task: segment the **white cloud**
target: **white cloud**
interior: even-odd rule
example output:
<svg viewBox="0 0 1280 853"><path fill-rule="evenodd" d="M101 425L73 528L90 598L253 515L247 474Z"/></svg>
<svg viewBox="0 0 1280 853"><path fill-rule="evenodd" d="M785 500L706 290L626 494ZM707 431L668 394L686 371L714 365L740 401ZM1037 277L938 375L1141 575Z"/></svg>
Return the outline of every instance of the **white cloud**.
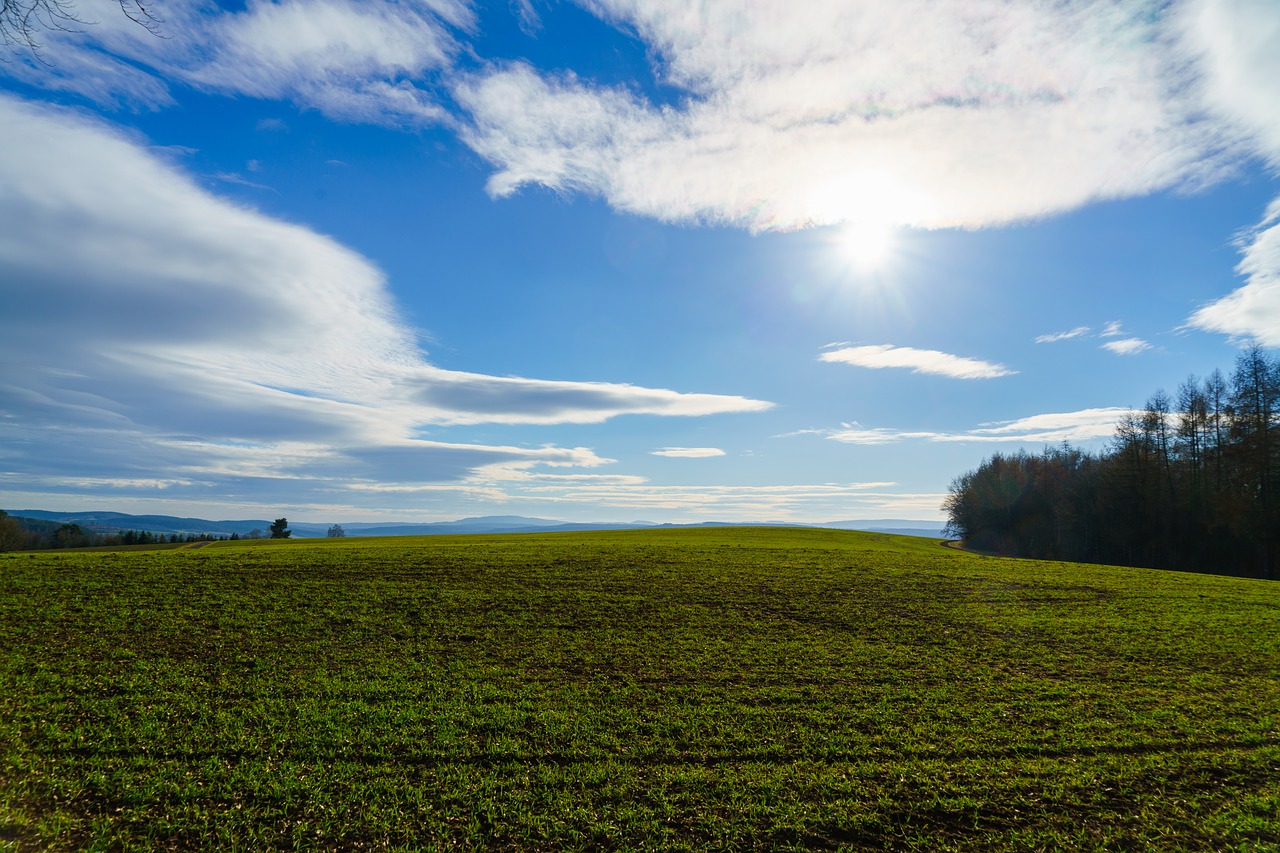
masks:
<svg viewBox="0 0 1280 853"><path fill-rule="evenodd" d="M1070 330L1061 332L1041 335L1035 338L1035 343L1052 343L1077 338L1086 335L1091 331L1090 327L1084 326L1080 326Z"/></svg>
<svg viewBox="0 0 1280 853"><path fill-rule="evenodd" d="M328 79L332 75L360 77L413 72L445 65L453 43L437 21L407 6L399 7L383 4L356 4L339 0L290 0L267 2L251 2L244 12L218 18L217 56L192 76L218 86L261 97L284 97L294 85Z"/></svg>
<svg viewBox="0 0 1280 853"><path fill-rule="evenodd" d="M826 438L845 443L865 445L878 445L913 440L936 442L1030 443L1058 443L1064 441L1085 441L1113 436L1116 424L1129 413L1129 409L1109 407L1080 410L1075 412L1039 414L1018 419L987 424L960 433L948 433L925 431L901 431L885 428L865 428L858 424L845 425L842 429L827 431Z"/></svg>
<svg viewBox="0 0 1280 853"><path fill-rule="evenodd" d="M1280 15L1273 0L1188 0L1178 7L1179 36L1186 52L1196 60L1197 80L1205 107L1251 140L1253 149L1280 168L1280 111L1275 107L1280 101Z"/></svg>
<svg viewBox="0 0 1280 853"><path fill-rule="evenodd" d="M418 126L438 122L453 128L495 168L489 190L503 196L531 184L601 196L618 209L667 220L726 223L756 230L846 222L927 227L1000 225L1069 210L1093 201L1201 184L1224 175L1249 152L1280 162L1274 4L1269 0L1190 0L1157 6L1137 0L1010 4L1004 0L811 0L801 16L787 0L581 0L586 9L644 43L658 81L681 94L676 102L656 105L628 86L605 86L570 70L546 74L512 57L481 58L467 42L479 24L467 0L392 3L348 0L251 0L242 11L229 12L196 0L168 0L162 40L125 19L110 0L83 0L84 17L98 22L81 34L48 33L48 65L23 56L0 71L48 89L76 92L114 106L157 107L171 103L171 80L217 92L289 100L337 119ZM516 0L509 7L527 33L541 26L531 2Z"/></svg>
<svg viewBox="0 0 1280 853"><path fill-rule="evenodd" d="M908 432L898 431L886 428L866 428L856 425L849 425L839 430L824 431L828 438L844 443L863 445L880 445L894 443L905 440L919 439L934 440L944 440L942 434L931 432Z"/></svg>
<svg viewBox="0 0 1280 853"><path fill-rule="evenodd" d="M1118 355L1135 355L1148 350L1152 348L1148 342L1139 338L1133 337L1117 340L1109 341L1101 345L1100 347Z"/></svg>
<svg viewBox="0 0 1280 853"><path fill-rule="evenodd" d="M255 0L242 13L221 15L205 25L203 50L179 57L169 70L194 84L216 90L268 98L289 99L318 109L333 118L360 121L402 121L414 124L438 121L446 116L433 94L418 83L448 65L459 48L449 27L470 27L475 21L468 5L459 1L415 4L357 3L346 0Z"/></svg>
<svg viewBox="0 0 1280 853"><path fill-rule="evenodd" d="M1270 205L1262 222L1241 238L1242 259L1236 270L1247 278L1247 283L1230 294L1197 310L1188 321L1190 326L1255 341L1266 346L1280 346L1280 198Z"/></svg>
<svg viewBox="0 0 1280 853"><path fill-rule="evenodd" d="M213 178L222 182L247 187L247 188L273 192L278 192L273 188L264 184L252 181L236 173L224 172L220 172L213 175Z"/></svg>
<svg viewBox="0 0 1280 853"><path fill-rule="evenodd" d="M768 410L773 404L738 396L687 393L615 383L558 381L481 375L421 365L399 374L397 383L409 400L424 407L425 421L444 424L502 423L597 423L620 414L638 411L651 415L694 416Z"/></svg>
<svg viewBox="0 0 1280 853"><path fill-rule="evenodd" d="M882 482L767 485L700 485L622 484L598 482L567 483L536 475L518 486L497 484L506 489L510 501L531 499L564 505L581 504L605 510L652 512L689 519L810 521L847 519L862 516L881 516L911 512L937 516L945 495L891 491L894 483Z"/></svg>
<svg viewBox="0 0 1280 853"><path fill-rule="evenodd" d="M470 4L459 0L406 3L360 3L349 0L251 0L243 11L227 12L193 0L171 0L164 5L163 38L156 38L121 14L117 3L88 0L81 11L96 23L80 31L48 33L48 63L24 54L2 70L31 84L77 93L108 106L159 107L172 103L169 81L179 81L212 91L294 101L340 120L419 125L447 118L434 93L435 75L448 68L461 47L454 36L475 26Z"/></svg>
<svg viewBox="0 0 1280 853"><path fill-rule="evenodd" d="M522 64L497 64L462 80L453 93L472 118L465 140L497 168L489 189L502 196L530 183L600 195L618 209L668 220L728 223L758 230L854 221L934 227L998 225L1074 208L1093 200L1137 195L1203 178L1224 138L1191 119L1199 108L1185 86L1184 62L1168 48L1167 20L1146 5L1125 3L1017 4L987 0L907 0L851 4L838 0L814 0L799 15L787 0L722 0L692 6L679 0L594 0L587 7L646 43L661 81L685 91L675 106L655 106L627 89L604 87L569 73L551 77Z"/></svg>
<svg viewBox="0 0 1280 853"><path fill-rule="evenodd" d="M427 362L410 332L399 321L380 272L363 258L325 236L219 200L134 141L81 115L0 97L0 210L7 227L0 229L0 286L6 307L0 321L0 426L8 471L55 485L71 475L104 483L189 479L195 491L214 476L251 492L274 478L397 482L456 481L490 465L592 466L604 461L584 448L485 446L422 440L425 426L467 423L594 423L621 414L699 415L763 410L771 404L735 396L684 393L617 383L537 380L443 370Z"/></svg>
<svg viewBox="0 0 1280 853"><path fill-rule="evenodd" d="M566 474L552 473L542 470L534 470L527 466L516 468L509 466L493 466L484 470L484 474L495 480L500 480L508 483L517 482L533 483L542 487L560 485L568 487L589 486L637 486L647 484L648 478L638 475L612 474Z"/></svg>
<svg viewBox="0 0 1280 853"><path fill-rule="evenodd" d="M701 447L701 448L667 447L651 451L651 455L664 457L679 458L708 458L724 456L726 451L718 448Z"/></svg>
<svg viewBox="0 0 1280 853"><path fill-rule="evenodd" d="M518 19L521 31L527 35L535 36L542 26L541 19L530 0L512 0L511 5Z"/></svg>
<svg viewBox="0 0 1280 853"><path fill-rule="evenodd" d="M174 104L168 84L150 68L160 56L174 50L179 39L169 37L171 28L175 33L187 33L187 18L195 12L195 4L189 0L166 1L165 18L173 20L158 29L159 37L121 13L120 4L114 0L79 0L74 5L74 13L86 25L44 30L39 34L40 50L38 54L24 50L6 51L6 61L0 63L0 73L51 91L75 93L111 108L156 108Z"/></svg>
<svg viewBox="0 0 1280 853"><path fill-rule="evenodd" d="M976 359L961 357L937 351L887 345L867 345L869 346L846 347L823 353L820 357L822 361L843 363L868 368L906 368L915 372L964 379L995 378L1016 373L1002 365Z"/></svg>
<svg viewBox="0 0 1280 853"><path fill-rule="evenodd" d="M1102 330L1095 337L1109 339L1121 338L1117 340L1108 340L1100 345L1101 348L1118 355L1135 355L1153 348L1149 342L1133 336L1123 337L1129 334L1125 331L1121 322L1113 320L1106 323ZM1054 334L1041 335L1035 339L1035 343L1050 343L1087 336L1091 330L1084 326Z"/></svg>
<svg viewBox="0 0 1280 853"><path fill-rule="evenodd" d="M1002 436L1018 436L1020 440L1053 442L1081 440L1108 437L1114 434L1115 425L1128 414L1128 409L1116 407L1104 407L1080 410L1073 412L1039 414L1008 421L985 424L971 431L971 435L996 439Z"/></svg>
<svg viewBox="0 0 1280 853"><path fill-rule="evenodd" d="M866 482L766 485L668 485L653 483L640 476L597 474L560 474L529 466L514 468L500 464L481 469L463 482L419 485L356 483L346 489L362 497L411 494L423 502L437 498L447 501L474 500L516 508L531 506L540 514L548 513L547 507L588 508L597 520L611 512L628 519L652 515L671 521L787 521L808 522L910 515L923 518L939 517L944 494L897 491L893 482Z"/></svg>
<svg viewBox="0 0 1280 853"><path fill-rule="evenodd" d="M1280 170L1280 39L1280 17L1272 0L1190 0L1181 9L1182 41L1196 59L1204 104L1212 114L1251 141L1254 152ZM1239 289L1195 311L1187 322L1190 326L1272 346L1280 346L1280 198L1271 203L1262 221L1239 238L1242 259L1236 270L1247 280Z"/></svg>

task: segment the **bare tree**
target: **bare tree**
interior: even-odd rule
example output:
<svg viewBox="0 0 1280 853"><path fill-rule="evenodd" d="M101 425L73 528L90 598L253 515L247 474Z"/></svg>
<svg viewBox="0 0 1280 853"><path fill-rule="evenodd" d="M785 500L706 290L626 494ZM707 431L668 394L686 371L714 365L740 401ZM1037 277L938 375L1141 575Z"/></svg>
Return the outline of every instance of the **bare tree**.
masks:
<svg viewBox="0 0 1280 853"><path fill-rule="evenodd" d="M973 471L956 478L944 506L952 529L976 545L1018 555L1212 571L1274 578L1280 576L1280 361L1255 345L1240 355L1228 382L1216 369L1203 383L1191 376L1178 387L1176 400L1158 390L1141 411L1131 412L1118 423L1110 447L1094 459L1071 449L1047 450L1040 456L995 454Z"/></svg>
<svg viewBox="0 0 1280 853"><path fill-rule="evenodd" d="M1210 454L1213 460L1214 488L1219 491L1223 488L1223 467L1225 448L1227 443L1226 432L1229 404L1229 392L1225 378L1219 369L1214 369L1205 380L1204 389L1207 416L1206 431L1206 452Z"/></svg>
<svg viewBox="0 0 1280 853"><path fill-rule="evenodd" d="M1208 420L1208 407L1205 395L1199 380L1192 374L1179 386L1176 404L1176 433L1178 440L1178 458L1190 465L1194 482L1198 485L1204 462L1205 438Z"/></svg>
<svg viewBox="0 0 1280 853"><path fill-rule="evenodd" d="M1243 481L1253 504L1251 523L1267 533L1260 538L1260 561L1266 577L1271 577L1272 563L1270 552L1274 540L1280 540L1276 533L1276 501L1275 494L1280 466L1276 451L1280 443L1276 439L1280 418L1280 362L1271 359L1256 343L1238 357L1232 377L1232 400L1235 416L1232 426L1242 460Z"/></svg>
<svg viewBox="0 0 1280 853"><path fill-rule="evenodd" d="M43 31L75 32L92 23L80 17L74 2L70 0L0 0L0 42L12 52L25 47L38 57L42 46L38 35ZM159 26L163 22L154 12L152 4L146 0L116 0L124 15L153 34L160 36Z"/></svg>

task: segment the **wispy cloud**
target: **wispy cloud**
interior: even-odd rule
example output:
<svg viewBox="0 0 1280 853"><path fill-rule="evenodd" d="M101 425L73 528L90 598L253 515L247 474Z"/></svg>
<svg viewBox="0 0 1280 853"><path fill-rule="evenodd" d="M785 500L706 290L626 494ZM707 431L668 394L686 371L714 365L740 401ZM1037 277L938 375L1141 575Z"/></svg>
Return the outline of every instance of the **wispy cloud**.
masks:
<svg viewBox="0 0 1280 853"><path fill-rule="evenodd" d="M518 424L597 423L622 414L635 413L674 416L693 416L764 411L772 407L771 403L738 396L678 392L619 383L545 380L516 377L500 377L446 370L423 364L399 372L395 378L399 391L407 401L419 405L424 422L447 424L503 423Z"/></svg>
<svg viewBox="0 0 1280 853"><path fill-rule="evenodd" d="M512 0L511 5L518 19L521 32L531 36L536 35L542 26L541 20L531 0Z"/></svg>
<svg viewBox="0 0 1280 853"><path fill-rule="evenodd" d="M1266 0L1189 0L1177 6L1174 21L1183 52L1195 62L1198 73L1196 82L1207 110L1248 138L1254 151L1270 161L1273 166L1280 167L1280 112L1275 107L1280 101L1280 52L1275 48L1280 35L1280 22L1274 5Z"/></svg>
<svg viewBox="0 0 1280 853"><path fill-rule="evenodd" d="M1120 321L1110 321L1099 334L1099 338L1120 338L1116 340L1109 340L1101 344L1099 347L1117 355L1130 356L1144 352L1153 348L1151 344L1145 340L1131 335L1124 329Z"/></svg>
<svg viewBox="0 0 1280 853"><path fill-rule="evenodd" d="M1120 321L1109 321L1104 327L1102 331L1099 333L1099 337L1118 337L1125 334Z"/></svg>
<svg viewBox="0 0 1280 853"><path fill-rule="evenodd" d="M472 499L507 505L513 512L529 507L560 506L570 508L589 507L597 518L612 512L628 518L644 517L650 513L663 519L691 521L722 520L826 521L910 515L923 518L940 517L943 494L905 491L888 481L724 485L718 484L671 485L651 482L642 476L599 473L564 473L529 464L496 463L479 469L460 482L415 485L407 484L354 483L345 488L365 499L410 494L420 501Z"/></svg>
<svg viewBox="0 0 1280 853"><path fill-rule="evenodd" d="M667 447L651 451L651 455L664 457L679 458L708 458L724 456L726 451L718 448L702 447L693 448L681 447Z"/></svg>
<svg viewBox="0 0 1280 853"><path fill-rule="evenodd" d="M1246 284L1224 297L1200 308L1188 320L1189 325L1202 329L1226 334L1237 338L1254 340L1266 346L1280 346L1280 198L1270 205L1262 222L1240 238L1243 257L1236 270L1246 278Z"/></svg>
<svg viewBox="0 0 1280 853"><path fill-rule="evenodd" d="M866 428L858 424L845 425L842 429L826 431L826 438L845 443L867 445L878 445L914 440L934 442L1033 443L1056 443L1064 441L1084 441L1113 436L1116 424L1129 413L1128 409L1111 407L1087 409L1073 412L1039 414L1013 420L989 423L963 432L953 433L925 431L903 431L886 428Z"/></svg>
<svg viewBox="0 0 1280 853"><path fill-rule="evenodd" d="M1070 330L1061 332L1041 335L1035 338L1035 343L1039 344L1059 342L1081 337L1086 335L1091 331L1090 327L1084 326L1080 326Z"/></svg>
<svg viewBox="0 0 1280 853"><path fill-rule="evenodd" d="M1118 355L1135 355L1153 348L1149 342L1133 336L1121 337L1128 335L1120 321L1109 321L1095 337L1109 339L1122 338L1118 340L1108 340L1100 345L1101 348ZM1039 336L1035 339L1036 343L1050 343L1090 336L1090 328L1082 326L1067 331Z"/></svg>
<svg viewBox="0 0 1280 853"><path fill-rule="evenodd" d="M874 369L891 368L909 369L913 372L963 379L995 378L1017 373L1000 364L948 354L938 351L888 345L869 345L867 346L844 347L823 353L819 358L823 361L841 363Z"/></svg>
<svg viewBox="0 0 1280 853"><path fill-rule="evenodd" d="M1128 413L1128 409L1116 407L1106 407L1080 410L1072 412L1038 414L1012 420L983 424L968 434L995 440L1016 436L1020 440L1057 442L1062 441L1084 440L1111 436L1117 423Z"/></svg>
<svg viewBox="0 0 1280 853"><path fill-rule="evenodd" d="M2 70L36 85L75 92L109 106L159 107L171 103L171 80L215 92L292 101L340 120L415 125L439 122L447 117L436 93L439 75L462 48L454 36L472 29L476 20L470 4L461 0L435 0L423 3L352 2L348 0L251 0L242 11L223 11L202 3L176 0L165 5L164 39L155 38L107 5L90 1L96 23L82 33L49 33L49 63L24 55ZM283 129L283 123L268 118L259 129Z"/></svg>
<svg viewBox="0 0 1280 853"><path fill-rule="evenodd" d="M813 521L910 514L938 517L944 494L895 491L893 482L879 482L767 485L735 485L711 484L678 486L647 483L569 482L535 472L518 482L495 479L488 486L507 495L508 501L532 500L564 505L586 505L605 510L658 514L694 520L784 520Z"/></svg>
<svg viewBox="0 0 1280 853"><path fill-rule="evenodd" d="M356 3L345 0L286 0L277 3L258 0L239 13L220 16L211 24L208 39L211 57L201 62L185 56L173 70L188 81L215 90L269 98L289 99L318 109L334 118L361 121L406 121L413 124L438 121L446 115L433 93L417 83L447 65L458 48L449 27L468 27L474 22L469 5L459 2L421 4Z"/></svg>
<svg viewBox="0 0 1280 853"><path fill-rule="evenodd" d="M1133 337L1116 340L1112 340L1102 344L1101 348L1105 349L1115 354L1124 356L1135 355L1148 350L1152 348L1151 344L1142 339Z"/></svg>
<svg viewBox="0 0 1280 853"><path fill-rule="evenodd" d="M921 439L937 441L946 440L943 434L923 431L917 432L900 431L887 428L864 428L856 424L847 424L842 429L825 431L827 438L844 443L862 445L880 445L900 442L904 440Z"/></svg>
<svg viewBox="0 0 1280 853"><path fill-rule="evenodd" d="M6 469L51 485L73 475L106 483L165 479L219 482L237 492L270 479L403 482L455 481L489 465L594 466L606 461L584 448L489 446L423 440L423 427L467 423L592 423L627 414L690 416L764 410L770 403L731 395L695 394L617 383L527 379L445 370L430 364L394 311L381 273L364 258L326 237L221 200L134 141L77 114L0 96L0 201L7 223L0 235L0 280L9 285L0 326L0 360L11 366L0 379L0 426L7 448ZM79 456L66 445L96 448Z"/></svg>
<svg viewBox="0 0 1280 853"><path fill-rule="evenodd" d="M214 179L222 182L246 187L248 188L272 192L278 194L278 191L267 185L252 181L236 173L224 172L220 172L213 175Z"/></svg>

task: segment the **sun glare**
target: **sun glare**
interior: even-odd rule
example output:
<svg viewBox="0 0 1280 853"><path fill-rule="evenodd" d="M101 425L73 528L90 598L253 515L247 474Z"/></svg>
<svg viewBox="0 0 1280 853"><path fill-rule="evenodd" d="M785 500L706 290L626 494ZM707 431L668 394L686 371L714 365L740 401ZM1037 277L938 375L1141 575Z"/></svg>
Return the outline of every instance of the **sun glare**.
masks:
<svg viewBox="0 0 1280 853"><path fill-rule="evenodd" d="M914 223L931 220L936 214L936 204L929 195L898 179L892 164L882 164L877 168L866 168L825 176L806 199L814 222L832 224L831 238L835 255L852 269L862 272L876 271L890 264L899 252L898 239L902 229Z"/></svg>
<svg viewBox="0 0 1280 853"><path fill-rule="evenodd" d="M891 258L894 242L894 229L888 225L876 223L850 223L844 227L838 239L841 250L848 260L860 269L871 270L881 268Z"/></svg>

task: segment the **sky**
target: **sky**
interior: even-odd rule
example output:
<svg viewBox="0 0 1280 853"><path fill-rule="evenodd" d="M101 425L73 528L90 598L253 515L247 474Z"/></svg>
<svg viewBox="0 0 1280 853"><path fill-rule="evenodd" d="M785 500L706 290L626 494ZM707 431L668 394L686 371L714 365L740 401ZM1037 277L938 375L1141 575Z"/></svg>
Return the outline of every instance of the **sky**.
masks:
<svg viewBox="0 0 1280 853"><path fill-rule="evenodd" d="M1101 451L1122 415L1191 376L1230 368L1243 346L1280 347L1280 6L1273 0L808 0L500 0L209 2L162 0L125 16L115 0L80 0L65 31L39 30L37 51L10 44L0 78L0 508L335 521L426 521L499 514L586 521L939 519L950 482L991 455L1063 442Z"/></svg>

